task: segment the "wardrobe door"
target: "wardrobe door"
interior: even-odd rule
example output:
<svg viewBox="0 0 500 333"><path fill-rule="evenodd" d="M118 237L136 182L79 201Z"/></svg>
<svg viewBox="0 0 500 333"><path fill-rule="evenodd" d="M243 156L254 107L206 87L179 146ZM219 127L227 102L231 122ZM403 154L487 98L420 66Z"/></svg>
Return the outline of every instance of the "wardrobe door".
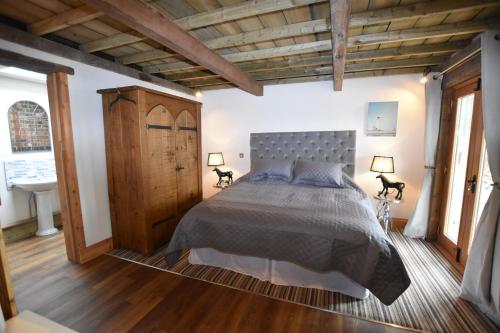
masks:
<svg viewBox="0 0 500 333"><path fill-rule="evenodd" d="M188 111L184 109L177 117L175 123L176 137L177 185L178 212L181 216L190 208L199 201L198 165L198 131L196 118Z"/></svg>
<svg viewBox="0 0 500 333"><path fill-rule="evenodd" d="M152 236L155 247L168 240L168 225L174 223L176 217L177 205L177 195L175 143L174 118L164 105L159 105L146 112L145 139L145 154L143 158L144 182L144 198L146 210L146 219L152 230Z"/></svg>

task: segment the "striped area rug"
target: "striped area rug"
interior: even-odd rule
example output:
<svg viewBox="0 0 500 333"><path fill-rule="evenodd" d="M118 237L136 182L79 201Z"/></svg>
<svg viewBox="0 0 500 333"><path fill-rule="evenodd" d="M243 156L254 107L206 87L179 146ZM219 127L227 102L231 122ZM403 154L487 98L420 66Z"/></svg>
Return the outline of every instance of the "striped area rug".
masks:
<svg viewBox="0 0 500 333"><path fill-rule="evenodd" d="M323 310L347 314L359 317L431 332L496 332L484 316L478 312L469 304L459 298L461 278L454 268L447 262L433 245L425 241L406 238L400 232L392 232L390 236L406 266L412 281L411 286L390 306L384 305L371 294L366 300L359 300L337 293L316 289L275 285L246 275L215 267L189 264L186 253L172 269L167 269L163 257L164 249L160 249L153 256L146 258L135 252L123 249L112 250L109 254L113 256L159 269L210 282L283 300L310 306Z"/></svg>

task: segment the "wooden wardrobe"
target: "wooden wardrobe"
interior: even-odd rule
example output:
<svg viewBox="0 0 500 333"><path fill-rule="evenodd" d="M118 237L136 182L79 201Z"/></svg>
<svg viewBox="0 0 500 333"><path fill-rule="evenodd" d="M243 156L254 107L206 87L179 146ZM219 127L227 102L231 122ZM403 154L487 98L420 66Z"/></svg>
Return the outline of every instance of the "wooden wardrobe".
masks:
<svg viewBox="0 0 500 333"><path fill-rule="evenodd" d="M201 133L200 119L201 103L136 86L99 90L102 95L103 104L108 184L114 248L124 247L138 251L145 255L151 255L155 249L168 242L180 219L190 208L202 200L201 165Z"/></svg>

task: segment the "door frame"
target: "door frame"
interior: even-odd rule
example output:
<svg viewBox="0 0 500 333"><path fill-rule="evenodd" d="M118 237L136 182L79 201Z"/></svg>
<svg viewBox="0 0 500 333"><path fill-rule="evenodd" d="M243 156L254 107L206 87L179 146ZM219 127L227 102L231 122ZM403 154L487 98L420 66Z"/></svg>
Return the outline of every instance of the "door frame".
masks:
<svg viewBox="0 0 500 333"><path fill-rule="evenodd" d="M47 75L47 84L54 151L54 156L58 181L58 191L60 203L61 216L68 260L75 263L83 263L92 259L111 248L111 238L90 246L86 247L80 198L80 194L77 176L75 153L73 138L71 114L68 84L68 75L74 75L73 68L22 55L18 53L0 49L0 65L16 67ZM17 311L2 231L0 227L0 303L6 320L16 315Z"/></svg>
<svg viewBox="0 0 500 333"><path fill-rule="evenodd" d="M454 132L447 141L445 147L446 152L443 157L444 159L444 180L441 194L440 221L437 234L437 243L438 247L447 258L459 271L463 273L468 256L468 252L470 245L470 239L472 224L472 216L475 200L463 200L458 240L456 245L444 235L443 229L445 225L448 205L451 173L450 173L453 154L454 137L457 118L457 107L456 102L460 96L464 96L470 93L475 93L473 109L474 107L474 111L472 121L471 135L469 145L467 164L466 179L469 179L472 174L478 174L479 163L476 157L481 153L483 128L482 117L482 98L480 86L480 75L477 75L451 87L446 88L443 94L450 97L450 108L449 133ZM471 221L463 220L470 215ZM465 188L464 193L464 197L469 194ZM474 198L478 194L474 193Z"/></svg>

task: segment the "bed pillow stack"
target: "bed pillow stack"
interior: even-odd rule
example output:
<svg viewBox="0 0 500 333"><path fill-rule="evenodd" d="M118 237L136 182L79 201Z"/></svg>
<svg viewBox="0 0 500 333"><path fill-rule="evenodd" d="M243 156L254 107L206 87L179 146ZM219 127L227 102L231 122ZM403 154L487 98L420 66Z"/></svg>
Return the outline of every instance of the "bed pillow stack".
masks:
<svg viewBox="0 0 500 333"><path fill-rule="evenodd" d="M317 186L322 187L344 187L342 170L344 165L339 163L324 162L318 161L307 161L299 160L295 163L294 174L292 184L300 184Z"/></svg>
<svg viewBox="0 0 500 333"><path fill-rule="evenodd" d="M297 160L296 162L288 160L264 159L260 159L253 162L250 175L250 180L274 179L289 182L296 184L311 185L321 187L344 187L343 176L342 170L344 165L340 163L336 163L317 161L311 161Z"/></svg>
<svg viewBox="0 0 500 333"><path fill-rule="evenodd" d="M293 169L294 161L287 160L265 159L259 159L252 162L251 172L250 177L251 180L274 179L281 180L288 182L292 180L293 173Z"/></svg>

